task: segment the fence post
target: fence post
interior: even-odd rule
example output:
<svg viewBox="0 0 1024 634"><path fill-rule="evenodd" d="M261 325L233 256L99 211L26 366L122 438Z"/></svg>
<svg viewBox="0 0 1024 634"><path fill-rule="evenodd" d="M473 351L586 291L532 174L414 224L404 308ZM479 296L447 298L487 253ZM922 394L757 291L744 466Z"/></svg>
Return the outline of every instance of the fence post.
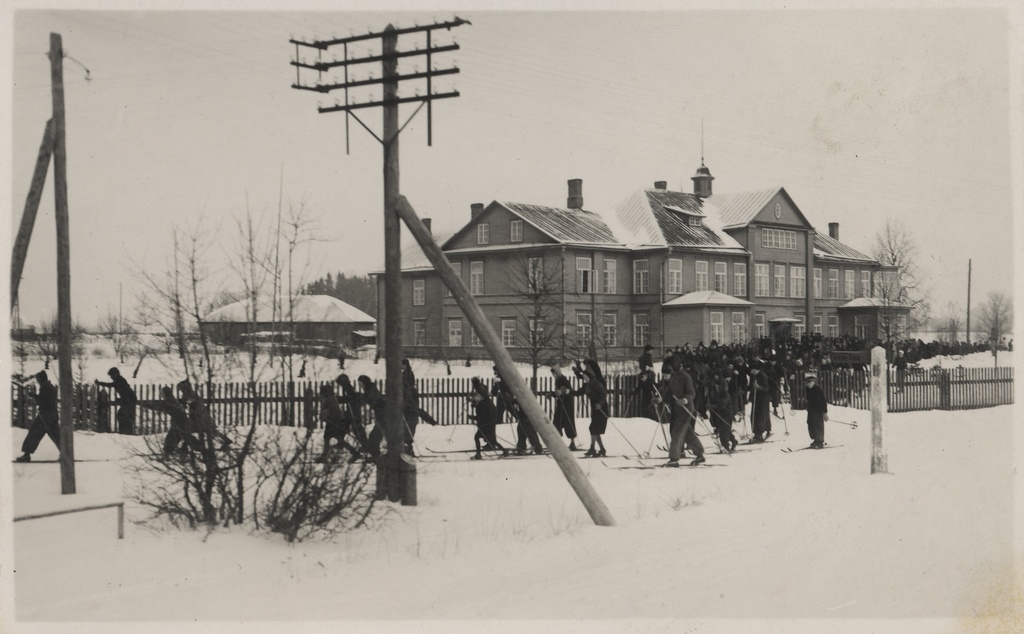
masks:
<svg viewBox="0 0 1024 634"><path fill-rule="evenodd" d="M872 447L871 474L882 473L887 473L887 456L884 444L883 423L883 418L886 408L885 404L888 391L888 369L884 347L876 346L871 353L871 408L872 430Z"/></svg>

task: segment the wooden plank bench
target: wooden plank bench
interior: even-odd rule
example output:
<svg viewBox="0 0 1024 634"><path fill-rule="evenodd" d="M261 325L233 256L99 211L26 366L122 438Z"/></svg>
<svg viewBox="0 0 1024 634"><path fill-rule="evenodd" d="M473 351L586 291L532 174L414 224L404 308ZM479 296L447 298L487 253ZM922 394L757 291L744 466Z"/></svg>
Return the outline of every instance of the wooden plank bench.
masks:
<svg viewBox="0 0 1024 634"><path fill-rule="evenodd" d="M43 513L18 516L14 517L15 522L33 519L37 519L72 513L115 507L118 509L118 538L123 540L124 532L124 513L123 502L114 502L112 503L95 505L65 509Z"/></svg>

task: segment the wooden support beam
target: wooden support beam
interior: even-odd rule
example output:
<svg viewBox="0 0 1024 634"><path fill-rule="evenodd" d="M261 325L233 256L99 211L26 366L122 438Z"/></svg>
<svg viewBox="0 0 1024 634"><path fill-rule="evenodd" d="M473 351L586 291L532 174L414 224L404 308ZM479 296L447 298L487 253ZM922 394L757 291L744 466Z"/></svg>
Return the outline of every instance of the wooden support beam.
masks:
<svg viewBox="0 0 1024 634"><path fill-rule="evenodd" d="M593 520L598 526L614 526L614 519L565 445L535 396L517 369L514 362L472 295L434 240L429 230L425 227L408 201L404 196L398 196L395 209L435 269L478 335L508 386Z"/></svg>
<svg viewBox="0 0 1024 634"><path fill-rule="evenodd" d="M18 232L13 247L11 274L11 311L17 303L20 282L29 245L53 149L54 122L51 118L46 124L38 155L36 164Z"/></svg>

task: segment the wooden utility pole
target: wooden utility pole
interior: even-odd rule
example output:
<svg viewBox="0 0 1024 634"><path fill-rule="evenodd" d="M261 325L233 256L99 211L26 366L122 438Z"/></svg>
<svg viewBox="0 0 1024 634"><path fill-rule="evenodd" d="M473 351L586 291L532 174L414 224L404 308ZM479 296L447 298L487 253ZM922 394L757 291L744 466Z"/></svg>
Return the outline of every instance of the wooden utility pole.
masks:
<svg viewBox="0 0 1024 634"><path fill-rule="evenodd" d="M967 304L966 327L966 341L969 345L971 336L970 317L971 293L972 260L969 259L967 293Z"/></svg>
<svg viewBox="0 0 1024 634"><path fill-rule="evenodd" d="M73 413L71 351L70 259L69 219L67 192L64 97L62 68L63 64L62 40L60 34L50 33L50 51L54 136L53 147L55 209L57 243L58 327L58 353L60 408L60 457L62 494L72 494L76 492L74 466L73 435L74 426Z"/></svg>
<svg viewBox="0 0 1024 634"><path fill-rule="evenodd" d="M870 401L872 428L872 445L871 474L882 473L888 473L887 464L887 455L884 441L883 426L884 415L887 410L888 386L888 367L885 348L876 345L871 351Z"/></svg>
<svg viewBox="0 0 1024 634"><path fill-rule="evenodd" d="M20 282L29 245L53 149L53 138L54 122L51 118L46 125L39 151L36 164L18 232L13 248L11 274L11 308L12 312L17 302Z"/></svg>

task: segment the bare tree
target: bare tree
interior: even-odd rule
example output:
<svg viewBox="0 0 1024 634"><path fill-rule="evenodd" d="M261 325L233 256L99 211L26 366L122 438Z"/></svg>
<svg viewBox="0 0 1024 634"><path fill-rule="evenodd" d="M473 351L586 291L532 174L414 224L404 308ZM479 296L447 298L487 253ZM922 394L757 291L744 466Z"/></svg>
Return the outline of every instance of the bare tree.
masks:
<svg viewBox="0 0 1024 634"><path fill-rule="evenodd" d="M956 302L948 302L936 325L939 340L954 343L960 341L960 334L964 327L963 309Z"/></svg>
<svg viewBox="0 0 1024 634"><path fill-rule="evenodd" d="M532 369L531 388L536 390L539 367L552 362L558 355L561 348L563 331L560 298L562 283L557 269L545 266L543 256L531 256L527 254L520 257L510 269L509 292L517 298L515 309L523 319L526 329L517 331L517 344L526 351Z"/></svg>
<svg viewBox="0 0 1024 634"><path fill-rule="evenodd" d="M992 346L993 354L1000 347L1005 336L1011 332L1013 319L1012 300L1002 293L994 292L988 294L987 300L978 309L978 319L980 327L985 331Z"/></svg>
<svg viewBox="0 0 1024 634"><path fill-rule="evenodd" d="M909 315L906 330L917 331L922 323L927 323L930 308L927 291L917 265L917 246L902 221L889 219L876 237L872 256L884 267L876 277L875 294L880 301L879 316L879 326L886 342L905 336L900 318L909 308Z"/></svg>

